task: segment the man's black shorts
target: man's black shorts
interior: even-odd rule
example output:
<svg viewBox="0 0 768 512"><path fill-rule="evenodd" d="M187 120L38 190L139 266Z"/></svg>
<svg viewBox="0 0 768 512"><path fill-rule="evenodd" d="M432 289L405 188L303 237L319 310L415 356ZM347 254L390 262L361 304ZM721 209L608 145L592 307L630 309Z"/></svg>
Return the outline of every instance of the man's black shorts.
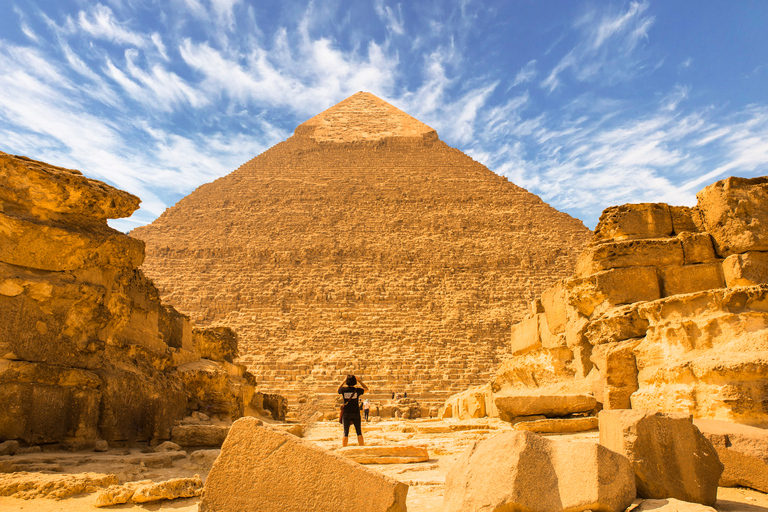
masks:
<svg viewBox="0 0 768 512"><path fill-rule="evenodd" d="M344 437L348 437L349 434L350 424L354 424L355 430L358 436L362 435L361 423L361 419L360 415L350 415L344 414L342 417L342 423L344 431Z"/></svg>

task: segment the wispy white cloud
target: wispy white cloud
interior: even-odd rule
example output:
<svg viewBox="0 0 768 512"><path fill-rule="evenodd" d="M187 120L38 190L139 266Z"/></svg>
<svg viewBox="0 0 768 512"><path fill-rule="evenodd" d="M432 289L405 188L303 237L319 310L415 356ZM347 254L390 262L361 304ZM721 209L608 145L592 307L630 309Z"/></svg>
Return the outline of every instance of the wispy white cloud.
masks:
<svg viewBox="0 0 768 512"><path fill-rule="evenodd" d="M13 11L19 19L19 24L20 28L26 37L35 43L40 43L40 40L36 33L30 28L26 14L14 5L13 7Z"/></svg>
<svg viewBox="0 0 768 512"><path fill-rule="evenodd" d="M151 40L157 49L158 52L161 56L166 61L170 60L167 53L166 48L162 40L162 37L157 33L153 33L151 36Z"/></svg>
<svg viewBox="0 0 768 512"><path fill-rule="evenodd" d="M384 23L388 30L397 35L403 35L405 32L403 15L400 4L394 9L384 3L384 0L374 0L374 6L375 12Z"/></svg>
<svg viewBox="0 0 768 512"><path fill-rule="evenodd" d="M210 0L211 2L213 12L214 12L219 25L225 27L230 30L233 30L235 26L235 16L233 11L235 6L241 3L242 0Z"/></svg>
<svg viewBox="0 0 768 512"><path fill-rule="evenodd" d="M534 59L530 61L518 71L512 84L512 87L525 83L527 83L531 81L537 76L538 72L536 68L536 62L538 62Z"/></svg>
<svg viewBox="0 0 768 512"><path fill-rule="evenodd" d="M119 44L130 45L138 47L145 47L147 42L144 36L138 33L132 31L116 20L113 15L113 11L108 7L101 4L95 4L88 12L84 11L79 12L76 25L81 30L95 38L100 39L104 39Z"/></svg>
<svg viewBox="0 0 768 512"><path fill-rule="evenodd" d="M561 75L567 70L571 70L578 81L587 81L600 79L609 84L627 80L644 69L643 58L635 54L641 42L648 38L648 33L656 18L646 12L649 6L648 2L638 2L632 1L625 12L601 15L592 10L577 20L575 26L580 32L580 42L559 61L541 83L542 87L552 92L562 85Z"/></svg>

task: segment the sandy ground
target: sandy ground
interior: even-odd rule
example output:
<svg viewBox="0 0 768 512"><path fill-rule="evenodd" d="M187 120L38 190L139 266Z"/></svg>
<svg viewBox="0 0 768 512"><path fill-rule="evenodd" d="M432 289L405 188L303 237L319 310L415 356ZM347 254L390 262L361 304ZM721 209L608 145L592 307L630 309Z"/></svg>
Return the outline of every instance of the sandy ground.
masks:
<svg viewBox="0 0 768 512"><path fill-rule="evenodd" d="M366 445L413 445L426 447L430 455L428 462L413 464L368 465L372 468L410 485L406 504L410 512L442 512L445 475L459 454L471 443L510 428L508 424L495 420L483 420L457 422L442 422L434 420L421 420L405 422L387 422L364 424ZM200 468L190 468L185 457L164 464L150 461L152 455L140 453L139 449L129 450L112 450L105 454L42 453L22 456L38 470L48 465L57 474L76 474L86 472L117 474L121 480L151 479L155 482L177 477L187 477L198 473L204 480L208 471ZM181 499L140 505L128 504L97 509L94 505L96 494L92 493L58 500L42 498L30 499L0 497L0 512L31 511L91 512L98 510L163 511L189 512L197 510L198 498ZM768 512L768 495L745 488L719 488L717 508L720 512ZM306 428L305 438L329 450L341 447L339 423L321 422ZM597 431L577 434L555 436L577 442L597 442ZM420 427L429 427L433 430L455 430L441 433L419 433ZM137 458L147 457L146 461L137 463ZM355 445L356 438L350 437L350 445Z"/></svg>

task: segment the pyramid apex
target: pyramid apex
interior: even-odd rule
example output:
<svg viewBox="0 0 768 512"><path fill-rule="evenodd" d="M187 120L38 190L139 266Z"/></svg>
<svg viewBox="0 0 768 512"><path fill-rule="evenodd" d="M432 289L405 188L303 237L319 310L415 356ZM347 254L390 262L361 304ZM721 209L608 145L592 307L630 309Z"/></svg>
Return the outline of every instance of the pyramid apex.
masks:
<svg viewBox="0 0 768 512"><path fill-rule="evenodd" d="M336 142L341 143L350 142L373 141L389 138L437 139L437 132L432 128L369 92L360 91L324 111L298 126L295 131L296 135L309 137L318 142Z"/></svg>

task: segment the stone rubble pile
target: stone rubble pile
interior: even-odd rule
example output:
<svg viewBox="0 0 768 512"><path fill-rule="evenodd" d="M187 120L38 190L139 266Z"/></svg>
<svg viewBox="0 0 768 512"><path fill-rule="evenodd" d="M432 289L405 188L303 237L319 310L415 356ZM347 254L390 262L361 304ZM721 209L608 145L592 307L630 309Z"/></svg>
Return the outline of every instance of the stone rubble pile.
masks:
<svg viewBox="0 0 768 512"><path fill-rule="evenodd" d="M155 286L138 268L144 259L144 243L108 227L106 219L127 217L138 208L139 198L73 171L0 152L0 405L0 442L13 439L24 445L57 444L72 448L93 448L97 443L158 442L170 439L174 423L197 410L229 421L248 414L266 415L268 397L256 391L254 378L232 360L237 354L237 341L230 329L194 330L188 318L162 302ZM276 419L286 411L284 407L271 407Z"/></svg>

